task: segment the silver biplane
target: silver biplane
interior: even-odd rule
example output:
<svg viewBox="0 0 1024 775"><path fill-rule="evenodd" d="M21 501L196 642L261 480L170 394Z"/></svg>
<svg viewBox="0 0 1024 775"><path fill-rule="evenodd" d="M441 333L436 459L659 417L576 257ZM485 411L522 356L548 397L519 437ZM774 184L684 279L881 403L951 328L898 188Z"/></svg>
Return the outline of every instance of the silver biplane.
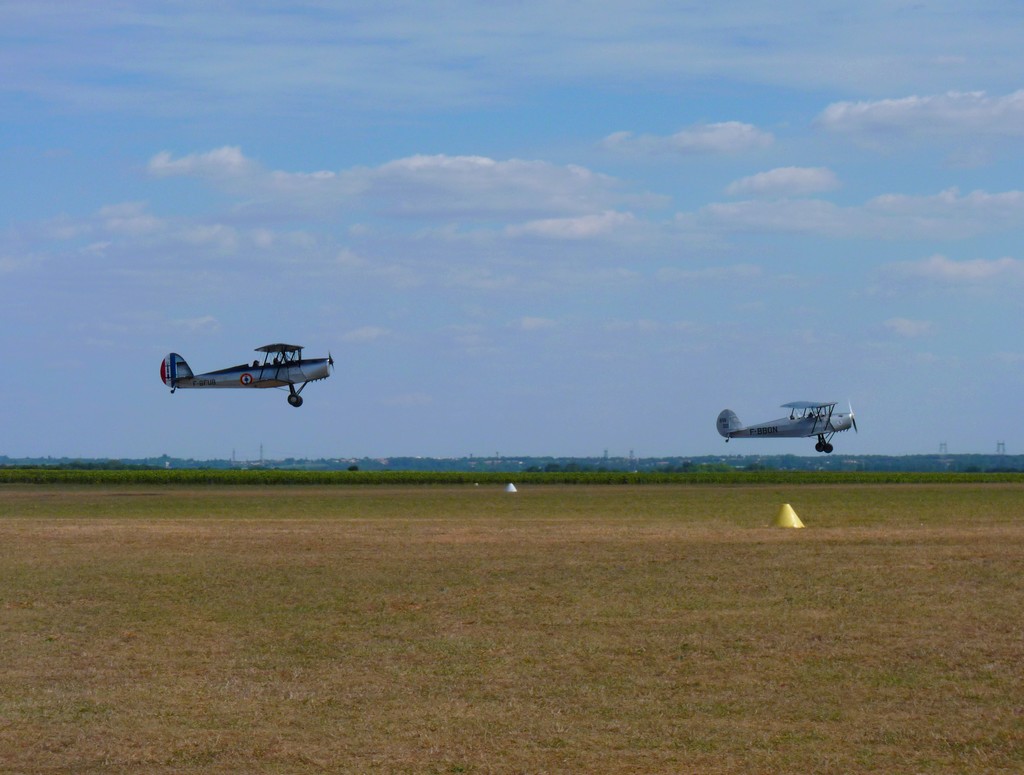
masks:
<svg viewBox="0 0 1024 775"><path fill-rule="evenodd" d="M325 358L302 358L302 346L277 343L256 348L256 352L264 353L262 362L258 359L248 363L202 374L195 375L182 356L176 353L169 353L161 364L161 379L173 393L178 389L197 388L289 388L288 403L295 408L303 404L301 393L307 383L328 378L334 362L330 354Z"/></svg>
<svg viewBox="0 0 1024 775"><path fill-rule="evenodd" d="M733 438L760 438L783 437L792 438L817 436L816 451L830 453L834 450L831 440L835 433L853 428L857 432L855 416L851 405L847 413L835 412L836 402L820 403L804 401L785 403L781 406L790 410L790 416L745 427L734 412L728 409L722 411L717 418L717 431L728 441Z"/></svg>

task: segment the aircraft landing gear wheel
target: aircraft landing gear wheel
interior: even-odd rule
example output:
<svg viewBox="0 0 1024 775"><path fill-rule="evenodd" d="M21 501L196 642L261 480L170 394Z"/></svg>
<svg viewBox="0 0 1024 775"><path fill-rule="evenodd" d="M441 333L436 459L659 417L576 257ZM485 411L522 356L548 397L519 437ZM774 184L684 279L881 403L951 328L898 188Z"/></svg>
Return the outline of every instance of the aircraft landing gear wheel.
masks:
<svg viewBox="0 0 1024 775"><path fill-rule="evenodd" d="M834 448L832 444L830 443L825 443L823 447L824 452L827 453L832 453Z"/></svg>
<svg viewBox="0 0 1024 775"><path fill-rule="evenodd" d="M303 401L302 397L296 394L290 394L287 399L289 404L294 407L299 407L302 405Z"/></svg>
<svg viewBox="0 0 1024 775"><path fill-rule="evenodd" d="M820 452L824 451L824 445L821 441L817 442L815 446L815 451Z"/></svg>

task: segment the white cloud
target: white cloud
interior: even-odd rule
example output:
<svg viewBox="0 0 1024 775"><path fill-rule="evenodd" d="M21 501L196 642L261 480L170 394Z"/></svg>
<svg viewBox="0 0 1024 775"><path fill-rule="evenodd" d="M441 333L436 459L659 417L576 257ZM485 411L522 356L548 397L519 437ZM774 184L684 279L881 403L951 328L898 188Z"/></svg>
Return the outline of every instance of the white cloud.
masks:
<svg viewBox="0 0 1024 775"><path fill-rule="evenodd" d="M889 266L889 272L900 277L920 279L947 284L976 284L994 282L1019 282L1024 280L1024 261L1008 257L990 260L984 259L977 259L962 261L954 261L943 255L934 255L921 261L896 263Z"/></svg>
<svg viewBox="0 0 1024 775"><path fill-rule="evenodd" d="M101 208L98 214L99 222L108 233L132 236L140 236L161 231L165 225L162 219L152 215L146 211L146 206L141 203L122 203Z"/></svg>
<svg viewBox="0 0 1024 775"><path fill-rule="evenodd" d="M361 269L366 267L370 264L366 259L355 252L347 248L341 248L335 256L335 260L338 265L345 268L356 269Z"/></svg>
<svg viewBox="0 0 1024 775"><path fill-rule="evenodd" d="M619 152L646 154L714 154L735 153L766 148L774 142L773 135L752 125L735 121L695 125L668 136L636 135L627 131L616 132L603 139L602 146L606 149Z"/></svg>
<svg viewBox="0 0 1024 775"><path fill-rule="evenodd" d="M391 335L390 329L376 326L365 326L347 332L342 336L343 341L354 343L362 343L373 342Z"/></svg>
<svg viewBox="0 0 1024 775"><path fill-rule="evenodd" d="M396 160L376 168L355 170L347 174L360 180L367 196L376 198L386 209L402 214L451 214L488 217L496 213L511 212L539 212L580 213L602 207L619 198L615 191L619 184L615 179L576 165L555 165L547 162L513 159L502 161L476 156L419 155Z"/></svg>
<svg viewBox="0 0 1024 775"><path fill-rule="evenodd" d="M658 270L657 275L658 280L664 282L687 283L720 282L729 282L750 280L760 278L763 273L761 267L750 264L742 264L733 266L717 267L710 267L699 269L683 269L668 267Z"/></svg>
<svg viewBox="0 0 1024 775"><path fill-rule="evenodd" d="M87 244L82 250L83 253L92 256L100 257L104 256L113 243L107 239Z"/></svg>
<svg viewBox="0 0 1024 775"><path fill-rule="evenodd" d="M968 92L948 92L944 94L857 102L839 102L828 106L816 120L820 125L832 131L870 136L885 135L978 135L1024 136L1024 89L1001 97L990 97L984 91Z"/></svg>
<svg viewBox="0 0 1024 775"><path fill-rule="evenodd" d="M885 321L884 326L893 333L901 337L908 338L917 338L931 333L933 326L930 321L914 320L900 317L896 317Z"/></svg>
<svg viewBox="0 0 1024 775"><path fill-rule="evenodd" d="M515 322L514 326L523 331L535 331L553 328L557 322L549 318L539 317L534 317L526 316Z"/></svg>
<svg viewBox="0 0 1024 775"><path fill-rule="evenodd" d="M427 393L417 392L384 397L379 400L382 405L396 407L420 407L429 405L433 403L433 397Z"/></svg>
<svg viewBox="0 0 1024 775"><path fill-rule="evenodd" d="M640 319L636 320L613 320L608 322L604 325L604 329L609 332L616 333L629 333L652 334L657 332L663 329L663 324L657 321L649 319Z"/></svg>
<svg viewBox="0 0 1024 775"><path fill-rule="evenodd" d="M858 222L864 222L863 214L855 208L842 208L828 201L813 199L796 199L792 200L748 200L731 203L713 203L701 208L693 219L684 214L679 217L680 224L692 219L700 227L730 231L781 232L822 234L830 236L851 236L858 231Z"/></svg>
<svg viewBox="0 0 1024 775"><path fill-rule="evenodd" d="M475 357L493 355L501 350L493 343L484 326L477 324L453 324L445 327L445 332L450 338L452 343L465 353Z"/></svg>
<svg viewBox="0 0 1024 775"><path fill-rule="evenodd" d="M0 255L0 274L7 273L12 273L20 269L28 263L27 261L12 256L4 255Z"/></svg>
<svg viewBox="0 0 1024 775"><path fill-rule="evenodd" d="M416 155L390 161L377 167L355 167L347 170L303 172L269 171L247 157L236 147L225 147L205 153L175 158L165 151L151 158L147 168L155 176L191 176L208 180L230 192L243 196L250 207L261 207L268 218L297 212L320 215L342 208L365 208L375 212L406 217L447 217L487 219L504 214L580 214L605 209L615 202L662 203L664 198L624 193L620 181L577 165L557 165L548 162L512 159L502 161L480 156Z"/></svg>
<svg viewBox="0 0 1024 775"><path fill-rule="evenodd" d="M935 238L947 239L962 238L1016 227L1024 215L1024 191L994 192L974 191L962 196L957 189L951 188L933 195L919 196L888 194L875 197L861 206L840 206L826 200L814 199L748 200L729 203L712 203L692 214L679 214L676 221L683 227L720 229L726 231L748 231L819 234L834 237L876 238L891 239Z"/></svg>
<svg viewBox="0 0 1024 775"><path fill-rule="evenodd" d="M42 222L39 236L45 239L58 241L71 240L89 235L92 231L93 224L74 219L66 215L60 215L47 219Z"/></svg>
<svg viewBox="0 0 1024 775"><path fill-rule="evenodd" d="M263 207L263 215L269 218L301 212L322 215L356 193L360 182L352 177L344 181L340 174L331 171L291 172L268 170L257 161L247 157L238 146L225 146L202 153L195 153L176 158L166 151L160 152L149 160L146 171L154 177L186 177L200 179L225 192L243 198L248 208Z"/></svg>
<svg viewBox="0 0 1024 775"><path fill-rule="evenodd" d="M781 167L737 180L725 188L728 195L766 196L799 196L832 190L839 186L838 178L830 169L822 167Z"/></svg>
<svg viewBox="0 0 1024 775"><path fill-rule="evenodd" d="M981 216L988 220L1018 220L1024 209L1024 192L1017 190L995 193L977 190L962 196L957 188L953 187L933 195L919 196L896 194L885 194L874 198L867 203L868 209L891 215L907 215L924 216L933 215L966 217L967 216Z"/></svg>
<svg viewBox="0 0 1024 775"><path fill-rule="evenodd" d="M630 213L620 213L612 211L606 211L600 214L593 214L570 218L541 219L518 226L507 227L506 232L509 236L528 236L552 239L569 239L574 240L604 237L635 225L638 220Z"/></svg>
<svg viewBox="0 0 1024 775"><path fill-rule="evenodd" d="M645 335L663 333L691 333L700 330L701 326L689 321L679 321L665 322L645 318L633 320L618 319L609 321L604 325L604 330L610 333L618 333L641 334Z"/></svg>
<svg viewBox="0 0 1024 775"><path fill-rule="evenodd" d="M239 244L239 234L234 228L220 224L199 224L191 227L185 228L181 231L181 239L186 243L193 246L210 248L217 251L230 253L235 252Z"/></svg>
<svg viewBox="0 0 1024 775"><path fill-rule="evenodd" d="M190 334L209 333L213 333L219 331L221 327L220 321L214 316L207 315L198 317L179 319L170 321L170 325L175 328L184 330Z"/></svg>
<svg viewBox="0 0 1024 775"><path fill-rule="evenodd" d="M147 166L148 173L158 177L189 176L218 179L238 178L254 172L257 165L245 157L240 148L236 146L225 146L205 153L191 154L176 159L167 151L162 151L151 158Z"/></svg>
<svg viewBox="0 0 1024 775"><path fill-rule="evenodd" d="M1024 364L1024 352L1007 352L998 352L993 354L997 361L1006 366L1018 367Z"/></svg>

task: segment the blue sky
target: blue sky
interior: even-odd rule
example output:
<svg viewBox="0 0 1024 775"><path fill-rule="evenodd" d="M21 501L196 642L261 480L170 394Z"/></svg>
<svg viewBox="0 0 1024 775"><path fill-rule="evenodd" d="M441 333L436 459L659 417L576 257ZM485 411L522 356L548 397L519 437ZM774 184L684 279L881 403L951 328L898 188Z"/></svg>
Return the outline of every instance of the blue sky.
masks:
<svg viewBox="0 0 1024 775"><path fill-rule="evenodd" d="M1011 2L727 3L516 2L492 7L469 2L200 2L73 4L35 0L0 5L0 351L6 370L0 455L255 457L262 442L269 457L529 455L812 453L809 440L722 442L714 418L727 406L749 423L778 417L781 403L794 400L852 401L861 433L836 437L839 453L993 452L1022 450L1024 235L1024 80L1018 41L1024 9ZM257 346L278 341L301 343L309 356L332 353L338 365L331 380L309 386L297 411L280 391L181 391L172 396L159 380L159 361L174 350L200 372L248 361Z"/></svg>

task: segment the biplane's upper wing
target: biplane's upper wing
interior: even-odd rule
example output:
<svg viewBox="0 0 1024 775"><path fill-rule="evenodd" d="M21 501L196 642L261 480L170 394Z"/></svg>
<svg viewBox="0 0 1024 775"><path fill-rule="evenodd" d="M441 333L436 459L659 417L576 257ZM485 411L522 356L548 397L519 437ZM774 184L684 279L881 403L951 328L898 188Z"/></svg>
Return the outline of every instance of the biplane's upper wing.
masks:
<svg viewBox="0 0 1024 775"><path fill-rule="evenodd" d="M279 343L275 343L256 348L256 352L273 353L282 353L299 351L304 348L301 346Z"/></svg>
<svg viewBox="0 0 1024 775"><path fill-rule="evenodd" d="M835 407L836 402L821 402L799 401L787 403L782 405L783 408L798 409L826 409Z"/></svg>

